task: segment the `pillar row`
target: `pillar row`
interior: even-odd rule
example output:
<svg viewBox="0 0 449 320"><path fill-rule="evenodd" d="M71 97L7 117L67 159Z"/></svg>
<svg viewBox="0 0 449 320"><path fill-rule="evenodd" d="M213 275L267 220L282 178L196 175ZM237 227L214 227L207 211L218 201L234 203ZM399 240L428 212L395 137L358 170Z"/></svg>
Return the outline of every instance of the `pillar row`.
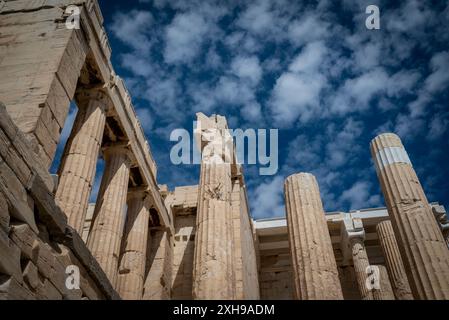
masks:
<svg viewBox="0 0 449 320"><path fill-rule="evenodd" d="M376 228L381 248L385 259L386 267L390 276L392 287L396 297L399 300L413 300L413 296L411 290L407 277L404 265L394 233L393 228L390 221L386 220L379 223Z"/></svg>
<svg viewBox="0 0 449 320"><path fill-rule="evenodd" d="M395 134L387 133L376 137L371 143L371 151L376 167L377 173L398 243L412 291L415 297L419 299L449 299L449 252L444 238L435 219L422 187L405 149L399 137Z"/></svg>
<svg viewBox="0 0 449 320"><path fill-rule="evenodd" d="M112 285L116 287L118 263L120 248L125 217L125 209L129 179L130 163L129 150L123 146L114 146L104 149L105 168L96 205L91 228L87 244L92 254L97 260L105 272Z"/></svg>
<svg viewBox="0 0 449 320"><path fill-rule="evenodd" d="M141 190L130 190L127 201L128 207L124 232L122 242L118 273L117 290L123 300L141 300L142 298L145 273L145 268L147 249L149 221L149 210L152 203L147 193Z"/></svg>
<svg viewBox="0 0 449 320"><path fill-rule="evenodd" d="M318 184L314 176L307 173L300 173L289 176L286 180L284 186L285 201L290 248L292 256L294 275L295 295L298 300L342 300L343 296L336 263L326 219L321 200Z"/></svg>
<svg viewBox="0 0 449 320"><path fill-rule="evenodd" d="M55 198L58 204L67 217L69 225L82 234L83 227L86 213L95 175L97 161L102 140L106 117L105 111L107 107L108 99L106 95L101 91L85 91L78 95L78 112L68 141L65 148L61 164L59 170L59 183Z"/></svg>

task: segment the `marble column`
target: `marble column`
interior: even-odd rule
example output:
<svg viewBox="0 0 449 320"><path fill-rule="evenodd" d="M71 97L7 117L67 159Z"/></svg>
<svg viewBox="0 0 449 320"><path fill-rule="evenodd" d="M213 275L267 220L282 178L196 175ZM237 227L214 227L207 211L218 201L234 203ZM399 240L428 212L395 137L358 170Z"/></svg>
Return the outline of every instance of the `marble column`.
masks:
<svg viewBox="0 0 449 320"><path fill-rule="evenodd" d="M106 164L94 213L91 229L89 235L87 244L92 254L97 260L105 272L112 285L116 287L118 265L118 261L125 217L125 210L129 178L130 164L130 159L129 150L123 146L112 146L107 148L103 152Z"/></svg>
<svg viewBox="0 0 449 320"><path fill-rule="evenodd" d="M119 264L117 286L117 290L123 300L142 300L145 271L145 267L147 250L149 221L149 210L152 202L147 193L142 188L128 191L128 207L124 233L123 235L121 252Z"/></svg>
<svg viewBox="0 0 449 320"><path fill-rule="evenodd" d="M342 300L343 296L336 263L326 219L321 200L318 183L313 175L306 173L300 173L289 176L286 180L284 186L285 201L290 248L291 249L294 275L295 297L300 300Z"/></svg>
<svg viewBox="0 0 449 320"><path fill-rule="evenodd" d="M384 256L387 269L391 279L391 284L393 288L395 295L398 300L413 300L413 297L406 273L392 226L390 221L386 220L379 223L376 228L381 248Z"/></svg>
<svg viewBox="0 0 449 320"><path fill-rule="evenodd" d="M59 184L56 192L55 199L60 207L67 216L69 225L82 234L83 227L86 213L95 175L97 161L102 140L106 117L105 113L109 100L105 93L100 90L94 91L84 91L77 95L78 112L68 141L65 148L64 153L59 170Z"/></svg>
<svg viewBox="0 0 449 320"><path fill-rule="evenodd" d="M171 299L172 278L173 258L173 240L168 229L153 228L148 235L148 246L146 264L146 276L144 285L143 300L167 300Z"/></svg>
<svg viewBox="0 0 449 320"><path fill-rule="evenodd" d="M228 131L225 118L213 115L210 119L203 115L197 120L198 127L196 133L199 137L198 145L201 145L202 157L197 215L193 275L193 299L225 300L234 299L236 294L235 289L235 275L233 259L233 230L231 200L232 185L231 174L231 164L227 160L232 156L227 146L233 140Z"/></svg>
<svg viewBox="0 0 449 320"><path fill-rule="evenodd" d="M418 178L412 166L407 153L399 137L391 132L377 136L371 143L371 151L376 167L382 190L404 263L411 288L415 298L432 300L439 299L449 299L449 251Z"/></svg>

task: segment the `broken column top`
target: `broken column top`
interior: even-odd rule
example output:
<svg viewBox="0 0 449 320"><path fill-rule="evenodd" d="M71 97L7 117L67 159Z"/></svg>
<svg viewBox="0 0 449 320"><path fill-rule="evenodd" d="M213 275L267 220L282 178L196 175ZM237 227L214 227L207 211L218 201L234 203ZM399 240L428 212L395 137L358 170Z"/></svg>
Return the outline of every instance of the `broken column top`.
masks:
<svg viewBox="0 0 449 320"><path fill-rule="evenodd" d="M229 129L227 125L226 117L219 115L214 114L209 117L204 114L200 112L198 112L197 114L196 112L197 120L197 128L206 129L212 129L210 128L219 129Z"/></svg>
<svg viewBox="0 0 449 320"><path fill-rule="evenodd" d="M300 173L296 173L291 175L286 178L286 180L290 179L294 177L298 177L301 179L301 183L303 184L307 184L315 182L317 182L315 177L311 173L301 172Z"/></svg>
<svg viewBox="0 0 449 320"><path fill-rule="evenodd" d="M197 145L202 153L202 160L211 163L235 163L234 161L233 139L229 131L225 117L218 115L214 115L208 117L202 113L197 113L197 125L194 131L195 138Z"/></svg>

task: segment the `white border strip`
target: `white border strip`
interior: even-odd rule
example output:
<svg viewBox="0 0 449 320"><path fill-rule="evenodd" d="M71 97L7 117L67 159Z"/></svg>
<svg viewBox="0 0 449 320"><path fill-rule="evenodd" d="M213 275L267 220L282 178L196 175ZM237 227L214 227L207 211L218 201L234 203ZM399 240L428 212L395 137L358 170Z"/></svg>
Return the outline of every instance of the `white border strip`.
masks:
<svg viewBox="0 0 449 320"><path fill-rule="evenodd" d="M412 165L409 157L406 151L403 147L387 147L380 150L376 153L376 168L378 171L381 170L387 166L396 163L403 163L407 164Z"/></svg>

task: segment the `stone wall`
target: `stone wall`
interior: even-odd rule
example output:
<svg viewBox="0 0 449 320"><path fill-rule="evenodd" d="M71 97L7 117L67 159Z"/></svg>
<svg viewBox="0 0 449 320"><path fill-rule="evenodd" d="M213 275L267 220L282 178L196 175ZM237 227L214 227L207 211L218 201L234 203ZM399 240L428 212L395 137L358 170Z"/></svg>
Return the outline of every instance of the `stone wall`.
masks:
<svg viewBox="0 0 449 320"><path fill-rule="evenodd" d="M110 284L116 284L116 265L119 260L121 241L128 242L122 228L128 191L138 189L145 193L152 202L152 213L148 223L143 223L144 232L151 226L151 233L160 243L148 245L153 248L155 265L150 265L149 278L162 279L165 284L163 297L170 297L171 282L173 222L166 209L156 181L157 169L130 97L122 79L116 75L110 61L111 52L103 25L103 19L97 0L33 0L2 1L0 8L0 100L7 105L1 107L1 201L2 240L0 269L2 296L7 299L17 297L58 299L65 298L113 299L119 297ZM52 177L47 171L53 160L63 127L72 101L76 102L78 109L76 121L65 149L57 177ZM98 158L104 156L106 163L98 204L87 209ZM75 294L64 289L65 269L69 265L77 265L81 273L81 290ZM74 29L66 27L66 7L76 4L80 13L80 26ZM120 166L122 179L116 180L111 173ZM81 237L88 241L90 252ZM137 278L143 278L143 265L140 273ZM110 225L105 226L106 219Z"/></svg>
<svg viewBox="0 0 449 320"><path fill-rule="evenodd" d="M293 299L294 288L293 287L293 279L291 259L289 250L282 249L280 250L273 250L270 252L266 252L261 256L260 261L259 275L260 297L261 299L274 300L289 300Z"/></svg>
<svg viewBox="0 0 449 320"><path fill-rule="evenodd" d="M65 6L75 1L6 1L0 13L0 33L2 37L0 45L0 99L7 107L8 112L16 124L26 135L38 152L39 157L46 167L50 166L56 150L62 128L69 110L70 103L75 93L78 79L88 51L87 41L84 34L81 30L69 29L65 28Z"/></svg>
<svg viewBox="0 0 449 320"><path fill-rule="evenodd" d="M188 300L192 299L192 279L194 251L195 228L196 216L191 214L184 215L178 214L175 217L175 227L174 246L173 251L174 255L173 262L173 270L172 299L181 299Z"/></svg>
<svg viewBox="0 0 449 320"><path fill-rule="evenodd" d="M188 300L192 299L193 271L193 264L195 243L196 221L196 210L198 198L198 186L184 186L182 187L176 187L174 191L167 196L166 203L173 215L174 219L174 227L175 231L173 253L172 299L184 299Z"/></svg>
<svg viewBox="0 0 449 320"><path fill-rule="evenodd" d="M67 219L56 204L53 197L53 180L32 150L30 143L9 116L4 105L0 103L0 258L0 299L119 299L103 271L91 254L80 237L67 223ZM80 290L69 290L66 285L66 268L73 265L78 266L81 276Z"/></svg>

